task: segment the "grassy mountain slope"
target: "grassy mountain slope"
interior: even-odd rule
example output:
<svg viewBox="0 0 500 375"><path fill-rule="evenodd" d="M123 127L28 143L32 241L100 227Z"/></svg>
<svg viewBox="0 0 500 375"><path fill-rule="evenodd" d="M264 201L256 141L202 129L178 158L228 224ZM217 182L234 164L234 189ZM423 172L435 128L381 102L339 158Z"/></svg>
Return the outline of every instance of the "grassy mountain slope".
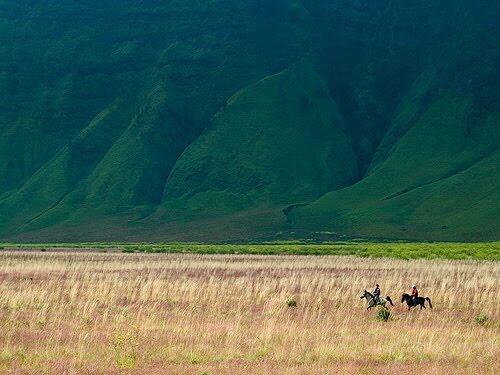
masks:
<svg viewBox="0 0 500 375"><path fill-rule="evenodd" d="M272 238L278 233L308 236L313 232L332 232L344 235L396 238L465 240L499 239L499 196L500 102L498 65L500 61L495 3L469 0L404 2L393 0L281 0L147 1L87 0L5 1L0 7L0 237L36 240L166 239L209 240Z"/></svg>
<svg viewBox="0 0 500 375"><path fill-rule="evenodd" d="M493 107L488 106L472 91L464 92L457 82L440 87L439 79L431 72L424 72L416 81L409 93L402 101L389 129L376 154L368 173L361 181L345 189L329 193L309 206L297 208L291 215L291 220L298 226L368 236L380 236L398 238L419 238L423 234L429 239L463 238L468 240L483 238L495 239L500 229L498 220L499 198L500 113Z"/></svg>
<svg viewBox="0 0 500 375"><path fill-rule="evenodd" d="M297 209L293 213L293 219L296 225L313 230L325 230L357 236L363 236L393 238L423 238L431 240L441 240L455 238L466 240L491 239L497 238L500 229L498 221L498 201L500 197L498 190L500 153L497 152L463 171L446 178L415 188L397 196L387 199L379 197L358 201L356 197L371 193L374 187L369 184L359 186L329 194L306 208Z"/></svg>
<svg viewBox="0 0 500 375"><path fill-rule="evenodd" d="M234 95L223 109L214 118L212 126L186 150L177 163L166 185L163 204L168 214L169 210L192 213L198 211L212 215L218 215L261 205L284 205L311 199L329 191L349 185L357 179L356 158L349 139L342 130L346 127L330 96L326 85L306 62L275 75L267 77Z"/></svg>
<svg viewBox="0 0 500 375"><path fill-rule="evenodd" d="M133 1L121 2L108 0L103 2L87 1L5 2L0 5L0 23L3 47L0 51L0 87L3 93L0 102L0 229L19 232L57 224L63 220L92 221L98 216L123 214L141 217L161 200L167 176L184 148L196 138L217 111L234 92L262 77L281 70L295 62L307 36L297 19L294 25L287 21L289 5L284 5L275 19L276 4L241 3L237 1L140 2ZM96 122L102 124L91 134Z"/></svg>

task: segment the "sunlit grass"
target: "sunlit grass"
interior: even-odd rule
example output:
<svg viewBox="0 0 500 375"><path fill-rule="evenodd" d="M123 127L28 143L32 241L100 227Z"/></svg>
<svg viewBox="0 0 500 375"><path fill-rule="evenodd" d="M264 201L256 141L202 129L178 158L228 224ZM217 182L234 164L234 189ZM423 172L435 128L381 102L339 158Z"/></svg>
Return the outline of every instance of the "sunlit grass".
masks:
<svg viewBox="0 0 500 375"><path fill-rule="evenodd" d="M499 373L500 263L465 260L408 260L321 256L314 257L296 256L89 253L75 252L28 252L3 250L0 254L0 372L37 374L44 373L85 373L250 374L401 373L411 374L474 373ZM389 294L396 304L387 322L378 320L376 310L367 312L359 293L376 282L381 284L384 295ZM409 312L399 303L401 294L414 283L419 285L422 295L431 297L435 309Z"/></svg>

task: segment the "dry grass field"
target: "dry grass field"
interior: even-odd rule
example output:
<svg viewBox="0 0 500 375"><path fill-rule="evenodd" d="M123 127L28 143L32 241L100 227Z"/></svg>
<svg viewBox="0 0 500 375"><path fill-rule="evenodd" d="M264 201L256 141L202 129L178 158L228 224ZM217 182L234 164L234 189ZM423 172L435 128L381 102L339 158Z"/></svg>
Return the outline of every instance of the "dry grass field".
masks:
<svg viewBox="0 0 500 375"><path fill-rule="evenodd" d="M147 254L0 251L0 373L19 374L329 374L447 374L499 374L500 367L500 262L461 260L401 260L343 257ZM384 295L389 294L395 302L388 322L377 320L377 311L365 311L365 302L358 297L364 288L371 288L375 282L380 282ZM431 297L435 309L407 311L400 302L401 293L409 290L413 283L418 283L422 295ZM286 302L292 299L296 301L297 307L289 307Z"/></svg>

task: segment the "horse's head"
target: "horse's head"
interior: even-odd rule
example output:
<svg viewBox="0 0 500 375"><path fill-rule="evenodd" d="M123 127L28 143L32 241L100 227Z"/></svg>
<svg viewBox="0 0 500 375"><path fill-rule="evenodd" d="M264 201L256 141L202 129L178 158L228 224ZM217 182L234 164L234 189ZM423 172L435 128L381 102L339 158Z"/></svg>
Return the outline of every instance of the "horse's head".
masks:
<svg viewBox="0 0 500 375"><path fill-rule="evenodd" d="M366 298L368 291L367 293L366 289L360 297L360 299Z"/></svg>
<svg viewBox="0 0 500 375"><path fill-rule="evenodd" d="M409 299L410 298L411 298L409 294L405 293L402 295L401 302L402 303L403 303Z"/></svg>

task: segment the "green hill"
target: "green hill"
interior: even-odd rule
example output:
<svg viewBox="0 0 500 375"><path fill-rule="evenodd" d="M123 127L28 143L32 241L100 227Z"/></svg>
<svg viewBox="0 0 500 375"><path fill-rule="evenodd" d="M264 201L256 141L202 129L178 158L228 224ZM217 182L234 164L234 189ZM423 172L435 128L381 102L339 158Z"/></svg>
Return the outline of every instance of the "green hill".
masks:
<svg viewBox="0 0 500 375"><path fill-rule="evenodd" d="M343 236L427 240L499 240L500 231L500 119L498 23L495 16L498 6L492 2L467 0L403 2L394 0L278 0L152 1L85 0L5 1L0 8L0 238L25 241L132 240L238 240L300 237L336 239Z"/></svg>
<svg viewBox="0 0 500 375"><path fill-rule="evenodd" d="M176 210L181 214L200 212L218 215L259 206L274 206L278 204L290 204L319 197L326 192L348 186L358 179L356 159L350 140L344 132L345 125L342 118L329 94L327 84L306 64L293 67L264 79L240 91L229 99L225 108L215 115L212 126L187 148L176 164L166 184L163 204L165 211Z"/></svg>

